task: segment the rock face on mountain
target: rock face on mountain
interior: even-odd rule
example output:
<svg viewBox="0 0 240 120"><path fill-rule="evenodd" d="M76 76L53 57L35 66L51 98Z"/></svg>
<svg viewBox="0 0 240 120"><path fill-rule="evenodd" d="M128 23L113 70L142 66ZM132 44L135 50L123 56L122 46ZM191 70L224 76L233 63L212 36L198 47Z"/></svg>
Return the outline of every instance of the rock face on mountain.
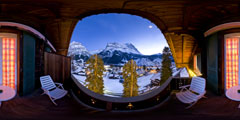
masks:
<svg viewBox="0 0 240 120"><path fill-rule="evenodd" d="M85 61L93 54L98 54L103 60L105 65L106 64L111 64L120 65L124 64L128 61L132 59L134 59L137 63L138 66L144 66L142 65L149 66L160 66L161 64L161 62L162 54L147 55L143 55L139 52L135 46L130 43L121 44L119 43L108 43L104 49L102 50L98 50L90 52L80 43L78 42L72 42L69 47L68 57L69 56L73 56L74 59L79 60L77 59L82 59Z"/></svg>
<svg viewBox="0 0 240 120"><path fill-rule="evenodd" d="M117 43L108 43L104 50L103 50L99 53L97 54L102 57L102 58L106 65L107 64L123 64L127 61L131 59L136 59L143 55L130 43L123 44Z"/></svg>

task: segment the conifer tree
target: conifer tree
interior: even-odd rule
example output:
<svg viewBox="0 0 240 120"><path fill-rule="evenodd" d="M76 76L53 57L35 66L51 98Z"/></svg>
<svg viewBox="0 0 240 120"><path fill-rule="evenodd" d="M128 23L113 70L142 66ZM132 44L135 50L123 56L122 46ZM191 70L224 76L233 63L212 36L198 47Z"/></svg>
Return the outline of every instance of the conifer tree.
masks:
<svg viewBox="0 0 240 120"><path fill-rule="evenodd" d="M161 73L161 77L160 82L161 80L160 84L164 83L170 76L172 76L171 62L170 55L171 57L171 52L169 48L167 47L166 46L163 50L162 61Z"/></svg>
<svg viewBox="0 0 240 120"><path fill-rule="evenodd" d="M123 76L124 80L123 87L124 87L123 94L124 97L129 97L138 96L138 90L139 86L137 84L137 74L136 70L137 66L135 61L133 60L131 60L127 62L123 67Z"/></svg>
<svg viewBox="0 0 240 120"><path fill-rule="evenodd" d="M87 75L87 77L85 81L86 87L91 90L97 93L102 94L103 94L104 83L103 82L103 78L104 64L101 58L100 58L96 55L92 55L86 63L88 65L86 69L86 72L90 72Z"/></svg>

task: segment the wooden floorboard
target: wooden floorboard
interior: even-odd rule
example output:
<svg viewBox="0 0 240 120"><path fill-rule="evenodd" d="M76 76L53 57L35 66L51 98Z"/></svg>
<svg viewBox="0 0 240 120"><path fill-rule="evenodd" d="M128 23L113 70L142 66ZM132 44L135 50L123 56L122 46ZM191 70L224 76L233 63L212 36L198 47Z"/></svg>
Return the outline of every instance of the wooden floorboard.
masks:
<svg viewBox="0 0 240 120"><path fill-rule="evenodd" d="M217 96L208 91L207 96L209 98L202 99L195 105L189 109L184 108L188 105L183 104L176 99L175 95L171 95L170 100L160 107L155 109L141 112L108 112L98 111L88 108L84 107L78 103L72 98L67 96L62 99L56 101L59 106L54 106L46 95L41 95L41 90L37 90L30 95L22 97L17 96L12 100L3 103L2 107L0 109L0 120L17 119L15 120L22 119L26 120L39 119L43 120L46 119L66 119L89 120L101 119L104 120L113 120L111 119L121 120L126 119L137 120L141 119L146 120L156 119L167 120L177 120L175 119L183 120L210 120L214 119L221 120L240 120L240 110L238 106L240 102L235 102L230 100L223 96Z"/></svg>

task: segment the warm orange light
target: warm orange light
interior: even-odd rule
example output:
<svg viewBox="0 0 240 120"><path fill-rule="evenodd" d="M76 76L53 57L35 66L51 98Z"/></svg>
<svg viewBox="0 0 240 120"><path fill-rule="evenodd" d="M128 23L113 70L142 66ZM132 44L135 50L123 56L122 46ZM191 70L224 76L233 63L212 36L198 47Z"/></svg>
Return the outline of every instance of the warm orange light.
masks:
<svg viewBox="0 0 240 120"><path fill-rule="evenodd" d="M15 38L3 38L2 41L2 81L4 86L8 86L15 89L15 62L16 52L15 54L16 48L15 46L16 40Z"/></svg>
<svg viewBox="0 0 240 120"><path fill-rule="evenodd" d="M234 86L238 85L239 71L239 67L238 69L239 63L239 57L238 59L239 55L239 39L237 38L228 38L226 41L226 89L231 88L233 86Z"/></svg>

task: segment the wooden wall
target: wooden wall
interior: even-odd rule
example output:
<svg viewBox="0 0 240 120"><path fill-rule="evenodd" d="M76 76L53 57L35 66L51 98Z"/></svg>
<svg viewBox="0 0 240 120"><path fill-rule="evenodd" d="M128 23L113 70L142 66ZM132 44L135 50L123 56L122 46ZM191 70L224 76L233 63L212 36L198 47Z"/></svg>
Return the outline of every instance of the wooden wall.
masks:
<svg viewBox="0 0 240 120"><path fill-rule="evenodd" d="M54 54L52 53L45 52L44 55L44 74L46 75L50 75L55 82L66 83L69 79L70 81L71 75L71 58L66 56Z"/></svg>

